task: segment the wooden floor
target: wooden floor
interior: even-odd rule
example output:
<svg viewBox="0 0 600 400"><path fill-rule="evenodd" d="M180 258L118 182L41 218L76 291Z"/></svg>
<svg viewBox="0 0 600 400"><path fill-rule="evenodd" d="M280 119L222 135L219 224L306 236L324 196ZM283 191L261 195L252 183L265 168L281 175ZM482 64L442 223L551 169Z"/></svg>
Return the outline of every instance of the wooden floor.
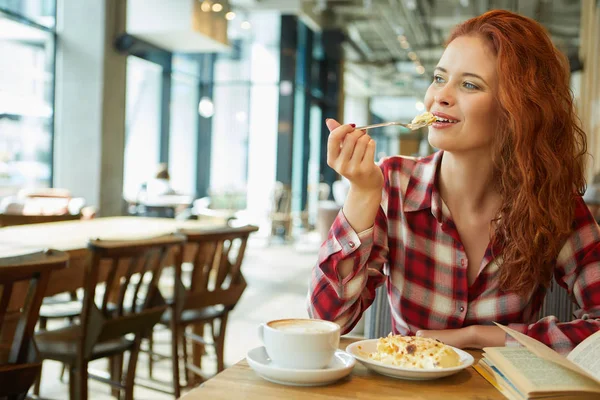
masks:
<svg viewBox="0 0 600 400"><path fill-rule="evenodd" d="M257 328L260 323L272 319L294 317L307 317L306 308L306 300L310 271L317 259L318 244L319 239L313 236L307 236L294 245L277 243L268 244L264 238L259 237L251 238L243 266L243 271L248 283L247 288L236 308L230 316L225 347L225 363L230 366L245 357L247 351L261 344L257 334ZM45 361L40 397L47 399L68 399L68 383L59 381L60 363ZM107 385L94 381L90 381L90 399L98 400L113 399L110 395L110 390ZM165 383L164 388L170 389L171 366L170 361L155 364L154 376ZM151 400L174 399L170 395L136 386L134 398ZM169 354L169 333L165 331L155 334L156 349L165 354ZM141 383L147 376L147 358L142 353L138 365L138 374ZM212 373L215 369L215 363L211 357L205 357L203 363L207 372ZM91 368L101 371L106 371L107 363L104 359L91 363Z"/></svg>

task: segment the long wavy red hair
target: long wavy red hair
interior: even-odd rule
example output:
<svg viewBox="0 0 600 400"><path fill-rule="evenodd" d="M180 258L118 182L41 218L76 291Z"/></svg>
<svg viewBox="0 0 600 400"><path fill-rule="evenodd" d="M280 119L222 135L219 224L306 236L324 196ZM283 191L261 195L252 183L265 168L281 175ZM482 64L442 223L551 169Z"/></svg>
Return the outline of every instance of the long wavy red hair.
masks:
<svg viewBox="0 0 600 400"><path fill-rule="evenodd" d="M575 204L573 199L576 194L582 195L585 190L584 164L587 151L586 137L581 128L574 109L573 99L569 84L568 60L554 45L543 27L534 20L508 11L494 10L460 24L451 34L448 43L457 37L465 35L478 35L488 42L497 56L498 89L497 98L500 109L500 116L493 146L493 160L496 172L495 182L502 198L502 204L492 231L492 242L501 248L499 279L501 288L523 294L529 293L539 284L547 286L551 281L557 256L572 228Z"/></svg>

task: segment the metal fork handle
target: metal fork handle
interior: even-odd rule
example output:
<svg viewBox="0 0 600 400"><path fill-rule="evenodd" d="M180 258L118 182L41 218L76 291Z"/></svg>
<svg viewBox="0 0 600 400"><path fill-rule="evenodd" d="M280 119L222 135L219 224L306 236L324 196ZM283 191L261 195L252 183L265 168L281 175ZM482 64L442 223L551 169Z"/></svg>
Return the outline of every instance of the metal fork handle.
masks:
<svg viewBox="0 0 600 400"><path fill-rule="evenodd" d="M381 123L377 124L369 125L362 127L357 127L354 129L359 130L365 130L382 127L391 126L402 126L406 128L411 130L415 130L423 127L428 125L427 123L413 124L410 123L408 124L397 122L384 122L386 123Z"/></svg>

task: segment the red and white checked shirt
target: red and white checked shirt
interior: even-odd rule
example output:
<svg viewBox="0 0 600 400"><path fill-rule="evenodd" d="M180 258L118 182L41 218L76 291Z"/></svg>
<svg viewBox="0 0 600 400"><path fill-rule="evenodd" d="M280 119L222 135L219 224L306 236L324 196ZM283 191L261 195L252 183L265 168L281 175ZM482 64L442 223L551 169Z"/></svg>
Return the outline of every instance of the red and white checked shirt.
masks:
<svg viewBox="0 0 600 400"><path fill-rule="evenodd" d="M561 353L566 353L587 337L600 329L600 229L581 198L577 196L573 231L557 257L554 277L578 304L577 319L571 322L561 322L551 315L538 321L538 314L545 296L545 289L540 285L528 298L500 290L497 276L499 268L492 254L499 254L498 250L488 246L477 277L470 287L467 280L467 258L456 227L435 183L436 171L444 153L440 151L428 157L417 160L391 156L381 162L385 183L381 204L373 227L360 233L354 232L341 210L319 252L318 265L314 268L309 289L308 309L310 317L334 321L341 325L343 333L350 331L373 301L376 288L385 282L392 315L392 328L395 334L412 335L421 329L442 329L459 328L471 325L490 325L493 321L509 326L546 344ZM350 258L354 264L353 272L343 280L338 273L339 262ZM515 343L507 336L507 344Z"/></svg>

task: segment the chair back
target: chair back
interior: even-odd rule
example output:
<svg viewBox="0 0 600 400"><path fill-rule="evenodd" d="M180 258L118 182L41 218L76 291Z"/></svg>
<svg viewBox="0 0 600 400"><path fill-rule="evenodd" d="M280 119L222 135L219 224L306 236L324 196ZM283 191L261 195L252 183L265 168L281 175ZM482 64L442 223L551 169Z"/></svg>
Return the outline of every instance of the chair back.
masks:
<svg viewBox="0 0 600 400"><path fill-rule="evenodd" d="M22 395L27 392L35 380L41 367L41 363L37 362L37 357L33 343L34 330L39 314L39 310L48 285L50 274L54 271L66 267L69 257L63 252L52 250L47 250L41 252L4 258L0 258L0 397ZM22 296L23 292L27 293L23 300Z"/></svg>
<svg viewBox="0 0 600 400"><path fill-rule="evenodd" d="M68 214L46 215L34 215L12 214L0 213L0 227L6 227L11 226L32 224L41 223L57 222L66 221L77 220L81 219L81 214Z"/></svg>
<svg viewBox="0 0 600 400"><path fill-rule="evenodd" d="M280 182L276 182L275 187L273 192L273 196L272 215L289 215L291 212L291 190L289 186L284 184Z"/></svg>
<svg viewBox="0 0 600 400"><path fill-rule="evenodd" d="M539 319L549 316L556 316L559 321L566 322L572 321L575 318L574 313L577 308L577 304L568 294L567 290L557 284L555 280L552 280L550 285L546 292L544 301L538 315Z"/></svg>
<svg viewBox="0 0 600 400"><path fill-rule="evenodd" d="M203 231L196 231L184 230L180 232L187 237L186 259L191 259L193 266L188 286L184 287L181 275L181 270L176 270L175 305L176 314L188 309L198 309L213 306L222 306L229 310L233 309L246 287L246 283L241 271L241 267L245 252L248 239L250 234L257 231L258 227L250 225L239 227L225 227L217 230Z"/></svg>
<svg viewBox="0 0 600 400"><path fill-rule="evenodd" d="M91 261L87 268L84 283L84 294L82 316L83 339L80 350L84 358L90 357L95 344L120 338L128 334L135 334L138 338L146 336L160 319L167 306L158 288L158 284L163 268L171 261L180 266L185 237L177 233L148 239L128 241L98 239L90 241Z"/></svg>

